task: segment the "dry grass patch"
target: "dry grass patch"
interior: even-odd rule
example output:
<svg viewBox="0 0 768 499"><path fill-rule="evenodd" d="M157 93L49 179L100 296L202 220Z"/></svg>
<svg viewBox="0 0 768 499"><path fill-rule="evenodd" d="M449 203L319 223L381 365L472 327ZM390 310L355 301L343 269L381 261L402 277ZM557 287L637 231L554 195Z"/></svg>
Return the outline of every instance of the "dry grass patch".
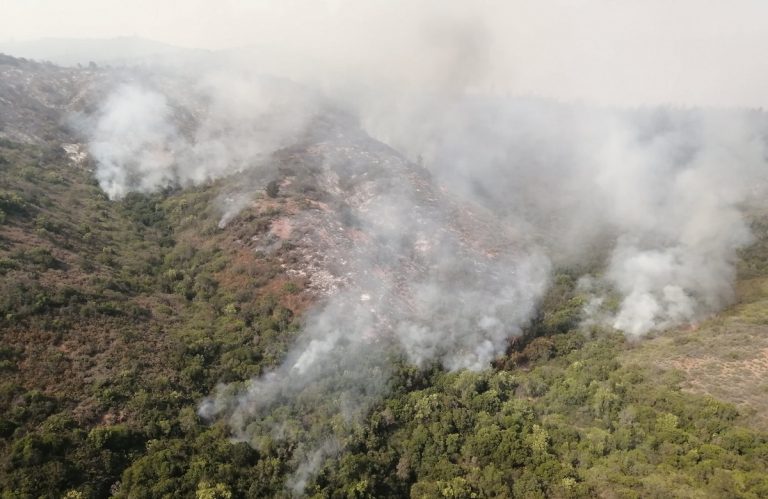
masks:
<svg viewBox="0 0 768 499"><path fill-rule="evenodd" d="M626 363L650 364L663 369L675 369L683 374L682 388L689 392L709 395L718 399L736 404L744 415L746 423L764 430L768 430L768 385L765 381L768 377L768 278L754 278L739 283L737 304L712 319L703 322L694 328L688 327L671 330L639 343L625 353L622 360Z"/></svg>

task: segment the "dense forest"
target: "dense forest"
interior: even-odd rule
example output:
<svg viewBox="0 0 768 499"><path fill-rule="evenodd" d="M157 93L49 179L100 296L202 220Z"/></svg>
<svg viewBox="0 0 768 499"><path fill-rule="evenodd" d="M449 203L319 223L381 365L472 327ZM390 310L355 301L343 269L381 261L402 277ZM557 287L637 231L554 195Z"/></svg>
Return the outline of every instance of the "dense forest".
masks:
<svg viewBox="0 0 768 499"><path fill-rule="evenodd" d="M302 279L285 275L278 262L282 252L255 255L238 244L240 227L266 231L293 195L271 187L229 227L221 229L211 201L227 179L198 187L129 196L110 202L95 182L88 164L74 165L57 144L33 146L5 140L0 143L0 484L3 498L170 497L226 498L291 496L285 482L296 468L294 442L337 422L307 418L299 399L280 408L291 417L293 440L275 439L264 431L257 445L233 441L225 423L200 420L197 406L220 382L241 384L279 364L302 325L303 314L311 304ZM708 396L708 386L689 390L684 371L660 364L643 354L665 339L632 342L613 330L579 324L584 301L576 284L579 271L561 267L532 324L488 370L448 372L436 365L416 368L401 358L388 396L376 402L363 420L354 424L338 451L321 463L304 488L309 497L725 497L768 497L768 435L746 402ZM744 342L766 319L756 311L767 292L754 287L768 277L768 245L759 216L755 222L757 241L743 253L740 270L744 302L683 335L669 350L705 340L709 330L738 329Z"/></svg>

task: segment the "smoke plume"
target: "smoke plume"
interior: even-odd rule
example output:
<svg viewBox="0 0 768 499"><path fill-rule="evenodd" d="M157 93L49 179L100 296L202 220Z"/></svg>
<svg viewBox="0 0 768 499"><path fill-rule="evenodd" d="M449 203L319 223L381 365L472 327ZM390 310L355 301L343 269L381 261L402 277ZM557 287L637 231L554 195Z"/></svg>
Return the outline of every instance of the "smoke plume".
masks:
<svg viewBox="0 0 768 499"><path fill-rule="evenodd" d="M633 336L698 320L730 303L737 250L751 241L743 211L765 187L768 121L762 113L745 111L677 110L624 111L588 108L537 101L476 102L472 100L454 105L453 113L444 111L425 136L415 144L404 134L404 148L424 157L440 179L469 198L501 213L513 224L523 224L536 232L544 252L561 265L582 261L597 247L610 252L602 277L622 296L621 306L610 325ZM402 124L391 127L401 131Z"/></svg>
<svg viewBox="0 0 768 499"><path fill-rule="evenodd" d="M354 47L340 46L333 66L306 65L301 85L255 73L251 55L238 54L219 66L176 76L163 73L119 84L88 120L89 146L100 185L113 200L133 191L149 192L171 185L191 186L238 173L242 189L221 201L223 227L258 195L259 182L250 180L270 171L272 153L300 142L318 155L317 184L338 205L348 208L353 225L331 218L322 230L346 234L336 246L322 247L341 286L321 298L306 317L304 329L280 366L240 388L222 385L199 406L204 418L226 418L236 438L265 449L275 440L294 441L295 474L286 487L300 495L316 471L341 448L358 421L391 389L395 366L406 363L421 367L437 365L450 370L487 368L526 327L547 289L553 269L599 259L579 289L592 297L584 311L585 323L609 326L632 337L700 320L732 301L737 251L751 241L745 211L765 193L768 119L759 111L669 108L619 109L525 97L504 97L488 88L488 75L494 74L498 34L487 29L493 18L460 15L424 18L414 13L406 39L416 59L375 39L364 65ZM612 292L620 297L617 309L604 306ZM354 74L342 78L339 67Z"/></svg>
<svg viewBox="0 0 768 499"><path fill-rule="evenodd" d="M89 150L97 165L95 175L101 187L111 199L119 199L129 192L151 192L167 187L196 185L239 172L260 168L272 152L295 141L302 133L319 106L319 100L309 92L285 81L263 76L236 67L196 74L192 84L184 74L173 79L162 73L119 83L101 104L97 113L85 119L85 132L89 137Z"/></svg>
<svg viewBox="0 0 768 499"><path fill-rule="evenodd" d="M320 173L328 191L341 193L354 215L354 230L361 241L343 250L334 260L344 262L343 274L349 277L344 289L331 295L307 316L305 327L281 366L267 375L250 381L244 390L233 393L230 386L221 386L199 409L204 418L227 417L237 438L263 449L265 437L301 442L296 476L290 481L295 492L305 483L307 471L319 467L345 441L367 411L389 391L395 364L406 362L422 368L437 364L449 370L484 369L508 348L509 340L521 334L547 284L550 262L529 240L512 238L501 228L491 241L471 241L472 228L483 220L475 215L465 222L455 215L453 206L436 192L416 166L392 150L363 137L356 140L341 132L316 145L325 151ZM296 427L299 414L312 421L305 427ZM502 249L492 257L479 250ZM475 235L489 235L475 228Z"/></svg>

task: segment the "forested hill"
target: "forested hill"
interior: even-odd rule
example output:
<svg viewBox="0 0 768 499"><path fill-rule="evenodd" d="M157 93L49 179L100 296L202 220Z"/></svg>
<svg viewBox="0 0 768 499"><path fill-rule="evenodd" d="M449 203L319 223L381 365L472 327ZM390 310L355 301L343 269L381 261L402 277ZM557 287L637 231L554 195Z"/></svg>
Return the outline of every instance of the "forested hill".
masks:
<svg viewBox="0 0 768 499"><path fill-rule="evenodd" d="M339 259L356 248L377 258L376 282L392 276L417 279L424 271L423 258L367 237L357 209L385 192L413 191L414 218L444 225L462 256L484 270L513 238L479 207L462 205L433 185L429 173L332 114L314 124L322 129L270 156L271 169L248 181L256 194L231 217L223 221L221 204L247 182L239 175L109 200L94 175L95 163L66 118L72 112L86 112L111 72L99 69L62 69L3 56L0 60L0 468L2 498L157 497L291 497L303 441L316 438L330 426L350 425L334 453L327 453L304 479L303 494L310 497L749 497L768 497L768 437L764 403L768 320L768 227L764 213L751 213L755 242L740 255L737 304L691 329L670 331L635 342L608 328L580 324L587 297L577 283L584 267L558 267L533 317L488 370L447 370L434 361L418 365L394 353L388 392L371 403L360 420L347 422L333 411L339 400L324 400L328 407L278 406L287 438L266 430L249 442L234 440L227 419L200 419L199 404L222 384L235 391L278 367L305 326L307 315L328 297L351 286L363 293L368 282L340 270ZM359 154L391 169L389 174L355 170L351 162L322 163L317 158ZM393 278L390 309L408 308L407 289Z"/></svg>

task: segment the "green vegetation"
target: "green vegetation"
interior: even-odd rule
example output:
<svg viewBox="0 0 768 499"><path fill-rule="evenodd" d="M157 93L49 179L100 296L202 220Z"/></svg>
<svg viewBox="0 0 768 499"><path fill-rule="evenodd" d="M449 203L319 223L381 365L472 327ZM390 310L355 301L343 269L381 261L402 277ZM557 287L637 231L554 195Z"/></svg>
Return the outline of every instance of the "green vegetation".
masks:
<svg viewBox="0 0 768 499"><path fill-rule="evenodd" d="M249 235L242 225L219 230L212 200L222 185L128 197L109 203L85 170L68 164L55 150L0 141L0 374L0 498L177 497L221 498L290 496L284 485L295 464L296 447L264 433L257 449L231 440L224 424L203 425L196 413L197 403L220 383L239 383L280 363L300 326L304 283L284 276L277 256L255 255L235 242ZM604 331L576 332L584 299L576 290L577 273L561 270L525 340L516 342L494 368L477 374L397 366L393 392L347 435L338 454L323 461L305 489L311 497L764 497L768 495L768 438L747 409L690 390L680 371L662 369L648 359L648 347L625 343L624 338ZM745 301L738 306L739 327L762 325L766 294L761 247L752 247L745 258ZM264 231L291 194L275 191L270 210L246 210L240 217L251 231ZM329 422L296 411L297 427L319 433ZM679 350L707 343L685 334L669 340ZM714 319L710 327L732 332L735 323ZM734 342L734 363L748 360L739 349Z"/></svg>
<svg viewBox="0 0 768 499"><path fill-rule="evenodd" d="M287 300L302 291L302 284L280 278L276 261L241 258L244 250L224 245L211 207L211 189L130 196L118 203L109 202L92 181L88 172L69 165L45 149L4 142L0 150L5 166L0 172L0 184L8 188L0 194L5 219L0 229L0 369L4 375L0 390L0 487L6 497L105 497L117 491L121 479L132 484L128 468L164 445L197 432L201 435L199 447L209 453L217 445L222 464L236 457L227 457L232 447L224 428L201 426L195 413L196 404L220 381L245 380L279 361L298 327ZM205 486L204 475L189 488L202 497L227 497L218 481ZM57 183L44 179L52 175L64 180Z"/></svg>

